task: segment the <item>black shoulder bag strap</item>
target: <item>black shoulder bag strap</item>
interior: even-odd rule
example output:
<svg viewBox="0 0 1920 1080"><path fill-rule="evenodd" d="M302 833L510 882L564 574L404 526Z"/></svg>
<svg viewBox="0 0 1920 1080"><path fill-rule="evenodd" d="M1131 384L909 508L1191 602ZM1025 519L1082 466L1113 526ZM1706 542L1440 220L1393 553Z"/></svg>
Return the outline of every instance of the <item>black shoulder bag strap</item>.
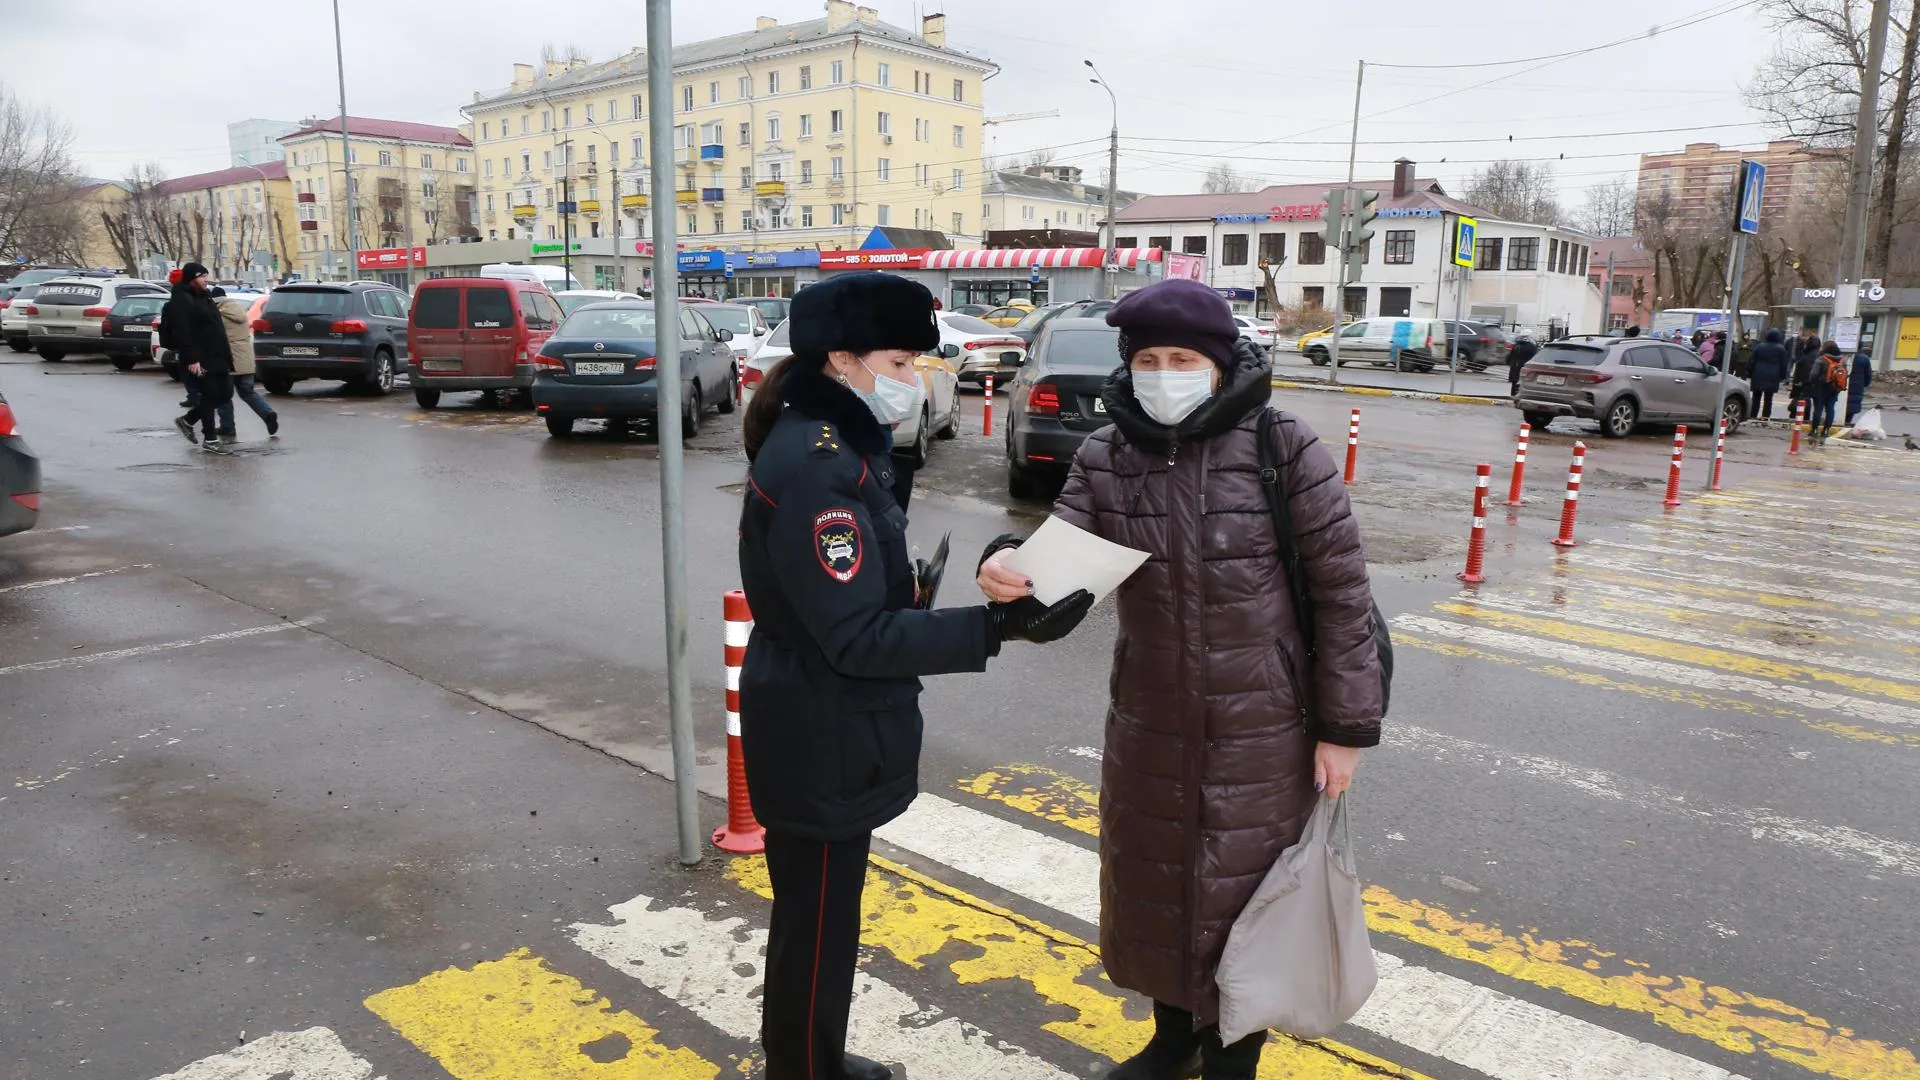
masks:
<svg viewBox="0 0 1920 1080"><path fill-rule="evenodd" d="M1277 415L1273 407L1262 409L1258 424L1258 458L1261 483L1272 517L1279 560L1284 568L1293 607L1309 665L1314 661L1314 623L1306 575L1291 518L1288 496L1281 481L1280 469L1273 438Z"/></svg>

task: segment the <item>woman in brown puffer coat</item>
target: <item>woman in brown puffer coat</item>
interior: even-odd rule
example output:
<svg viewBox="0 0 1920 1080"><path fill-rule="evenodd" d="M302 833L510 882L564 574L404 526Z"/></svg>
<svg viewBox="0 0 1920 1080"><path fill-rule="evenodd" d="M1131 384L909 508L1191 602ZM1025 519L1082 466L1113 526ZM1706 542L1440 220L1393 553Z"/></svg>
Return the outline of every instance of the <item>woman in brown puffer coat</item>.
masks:
<svg viewBox="0 0 1920 1080"><path fill-rule="evenodd" d="M1383 701L1372 630L1370 589L1359 530L1333 460L1305 422L1283 412L1271 432L1314 607L1314 656L1308 656L1297 625L1259 474L1259 418L1270 397L1270 367L1240 340L1226 301L1198 282L1172 280L1133 293L1111 309L1124 361L1102 392L1113 425L1090 436L1078 453L1053 514L1106 539L1150 554L1147 563L1121 587L1102 772L1100 949L1112 983L1153 997L1156 1032L1145 1049L1110 1073L1110 1080L1167 1080L1192 1075L1196 1057L1205 1080L1252 1080L1266 1033L1221 1046L1215 973L1231 925L1282 851L1299 840L1321 789L1338 796L1350 783L1360 749L1379 742ZM1024 595L1029 583L1001 566L1002 538L981 565L980 585L995 600Z"/></svg>

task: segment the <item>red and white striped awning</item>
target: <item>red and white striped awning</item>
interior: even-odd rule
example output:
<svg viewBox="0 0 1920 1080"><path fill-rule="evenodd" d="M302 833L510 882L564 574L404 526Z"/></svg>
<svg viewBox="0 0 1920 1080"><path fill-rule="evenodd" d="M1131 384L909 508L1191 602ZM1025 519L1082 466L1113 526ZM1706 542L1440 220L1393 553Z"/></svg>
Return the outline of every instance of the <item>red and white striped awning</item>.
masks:
<svg viewBox="0 0 1920 1080"><path fill-rule="evenodd" d="M1051 248L1047 249L934 250L927 254L924 265L928 269L1098 267L1103 264L1106 248ZM1143 258L1148 262L1159 261L1162 253L1158 248L1116 248L1117 264L1123 268L1135 268Z"/></svg>

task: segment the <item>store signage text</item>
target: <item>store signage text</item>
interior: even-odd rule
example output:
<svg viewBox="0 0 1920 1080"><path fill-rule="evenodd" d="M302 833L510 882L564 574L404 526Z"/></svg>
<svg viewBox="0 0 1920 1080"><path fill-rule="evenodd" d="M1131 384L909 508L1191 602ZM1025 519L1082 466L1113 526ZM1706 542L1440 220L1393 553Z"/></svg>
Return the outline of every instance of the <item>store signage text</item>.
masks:
<svg viewBox="0 0 1920 1080"><path fill-rule="evenodd" d="M1325 207L1322 203L1307 204L1270 207L1266 213L1252 213L1216 215L1213 220L1217 223L1249 223L1265 221L1288 221L1319 220L1323 215Z"/></svg>
<svg viewBox="0 0 1920 1080"><path fill-rule="evenodd" d="M1434 207L1405 207L1403 208L1388 208L1379 210L1376 215L1381 218L1441 218L1445 216L1445 211Z"/></svg>
<svg viewBox="0 0 1920 1080"><path fill-rule="evenodd" d="M357 253L357 266L361 269L379 269L403 267L408 265L423 266L426 260L426 250L424 246L417 246L410 248L364 249Z"/></svg>
<svg viewBox="0 0 1920 1080"><path fill-rule="evenodd" d="M553 254L562 253L566 248L566 244L558 243L544 244L536 243L531 245L530 250L532 255ZM577 252L582 250L583 245L576 241L572 246L572 251Z"/></svg>
<svg viewBox="0 0 1920 1080"><path fill-rule="evenodd" d="M930 249L899 249L886 250L824 251L820 253L820 266L824 269L875 268L885 267L919 269L924 268L925 258Z"/></svg>

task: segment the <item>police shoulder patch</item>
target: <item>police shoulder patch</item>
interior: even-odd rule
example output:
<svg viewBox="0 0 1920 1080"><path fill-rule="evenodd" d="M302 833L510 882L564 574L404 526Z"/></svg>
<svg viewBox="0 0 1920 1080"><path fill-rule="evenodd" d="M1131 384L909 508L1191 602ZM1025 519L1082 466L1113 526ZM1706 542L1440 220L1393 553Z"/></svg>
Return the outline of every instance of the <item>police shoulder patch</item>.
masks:
<svg viewBox="0 0 1920 1080"><path fill-rule="evenodd" d="M829 576L841 583L851 582L857 574L862 562L862 544L856 518L851 510L843 508L833 508L821 512L815 519L813 533L816 556Z"/></svg>
<svg viewBox="0 0 1920 1080"><path fill-rule="evenodd" d="M815 435L813 450L816 455L824 454L829 455L837 454L840 448L840 441L838 433L831 424L822 423Z"/></svg>

